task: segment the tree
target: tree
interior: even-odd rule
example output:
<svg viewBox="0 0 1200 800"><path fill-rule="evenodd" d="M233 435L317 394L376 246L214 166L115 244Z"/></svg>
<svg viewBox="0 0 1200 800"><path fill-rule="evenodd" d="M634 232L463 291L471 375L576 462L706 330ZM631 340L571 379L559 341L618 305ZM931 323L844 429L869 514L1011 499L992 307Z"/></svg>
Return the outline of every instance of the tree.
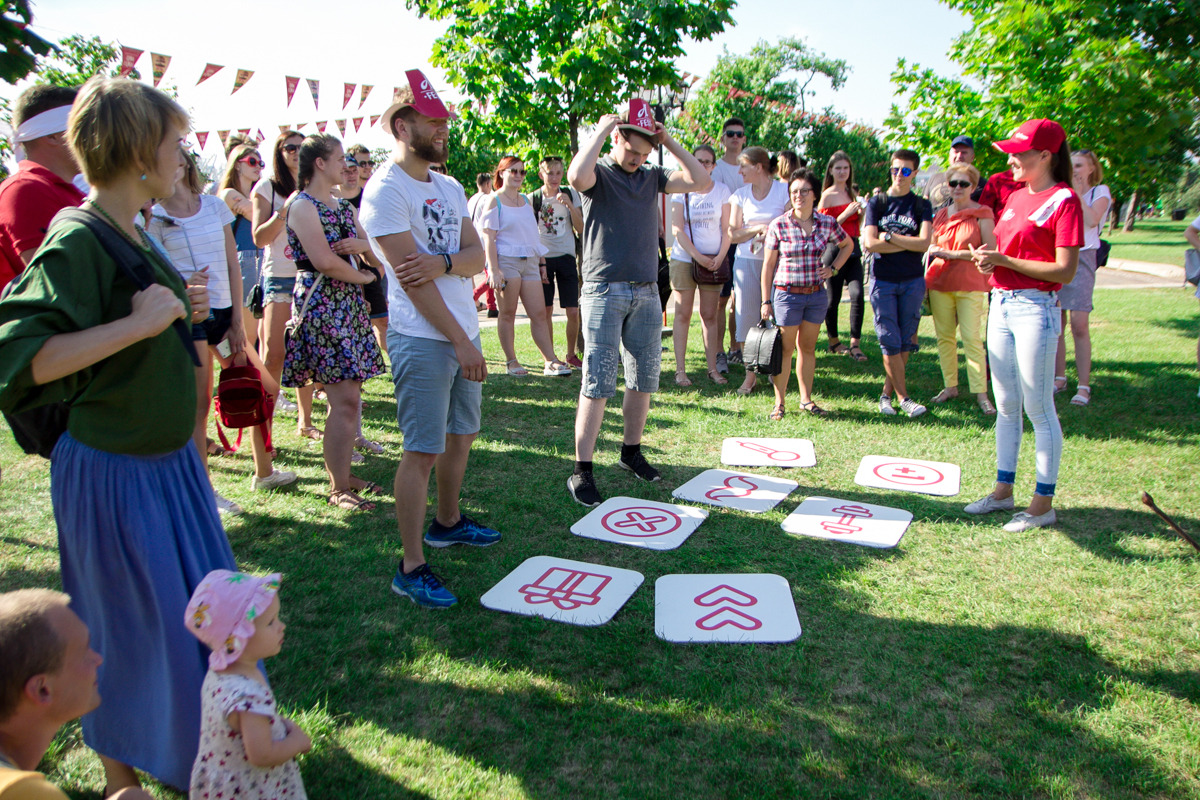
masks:
<svg viewBox="0 0 1200 800"><path fill-rule="evenodd" d="M75 34L62 39L53 58L40 59L38 65L40 82L63 86L80 86L95 75L104 74L116 78L120 73L121 56L117 47L95 36L88 38ZM128 76L135 80L141 79L140 73L135 69Z"/></svg>
<svg viewBox="0 0 1200 800"><path fill-rule="evenodd" d="M802 116L807 114L807 100L813 93L808 87L819 77L826 79L834 90L841 88L849 71L847 63L811 49L801 40L789 37L772 44L761 40L745 55L735 55L725 51L702 84L702 88L687 103L686 116L672 123L672 130L686 146L693 147L705 140L719 135L723 121L734 115L746 123L748 144L775 150L798 147L802 140L801 131L810 124L803 116L795 117L777 110L776 103L798 110Z"/></svg>
<svg viewBox="0 0 1200 800"><path fill-rule="evenodd" d="M0 55L0 80L15 84L35 69L38 57L47 55L54 49L53 45L32 32L29 28L33 18L28 0L4 0L0 18L0 46L4 47Z"/></svg>
<svg viewBox="0 0 1200 800"><path fill-rule="evenodd" d="M941 151L955 134L967 132L986 142L1002 137L1027 118L1050 117L1063 125L1073 146L1093 149L1105 164L1106 180L1117 200L1128 198L1130 207L1174 185L1188 152L1199 147L1194 122L1200 107L1200 36L1196 35L1195 15L1173 0L945 0L973 18L973 27L955 40L949 54L974 85L900 61L892 78L907 100L903 109L894 105L888 123L898 137L920 149ZM976 149L983 169L996 170L1002 159L984 146Z"/></svg>
<svg viewBox="0 0 1200 800"><path fill-rule="evenodd" d="M674 85L680 80L672 60L681 55L684 37L704 41L721 32L732 20L730 12L735 0L562 0L552 3L541 0L405 0L422 16L451 22L449 29L435 42L431 62L444 69L451 83L469 99L458 108L463 123L471 127L472 140L506 150L518 143L541 150L577 152L580 128L615 110L637 88Z"/></svg>
<svg viewBox="0 0 1200 800"><path fill-rule="evenodd" d="M852 125L831 109L827 109L824 114L828 121L819 123L810 128L804 140L804 155L809 161L809 166L818 176L823 178L828 159L839 149L849 156L854 167L854 182L860 186L860 193L869 197L873 187L886 188L889 184L890 151L878 138L874 129L860 125Z"/></svg>

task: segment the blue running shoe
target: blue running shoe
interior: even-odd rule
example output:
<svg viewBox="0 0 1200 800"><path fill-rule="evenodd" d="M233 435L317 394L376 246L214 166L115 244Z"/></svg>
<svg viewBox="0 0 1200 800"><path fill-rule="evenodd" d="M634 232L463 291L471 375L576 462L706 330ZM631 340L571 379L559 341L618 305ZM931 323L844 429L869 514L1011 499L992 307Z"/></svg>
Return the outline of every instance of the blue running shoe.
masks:
<svg viewBox="0 0 1200 800"><path fill-rule="evenodd" d="M401 596L405 596L415 603L428 608L441 609L449 608L457 603L456 597L445 588L440 578L434 574L427 564L423 564L407 574L403 572L402 561L392 582L392 591Z"/></svg>
<svg viewBox="0 0 1200 800"><path fill-rule="evenodd" d="M497 531L486 527L463 514L457 524L451 527L444 526L434 519L424 537L425 544L437 548L442 548L457 544L463 544L482 547L491 545L501 540L501 534Z"/></svg>

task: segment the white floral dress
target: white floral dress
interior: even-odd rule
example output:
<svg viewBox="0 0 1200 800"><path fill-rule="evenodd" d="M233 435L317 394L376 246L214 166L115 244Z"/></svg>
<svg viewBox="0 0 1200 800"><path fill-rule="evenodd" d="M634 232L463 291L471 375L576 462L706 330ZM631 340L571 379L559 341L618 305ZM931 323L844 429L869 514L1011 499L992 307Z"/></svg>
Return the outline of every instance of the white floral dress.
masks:
<svg viewBox="0 0 1200 800"><path fill-rule="evenodd" d="M255 767L247 758L242 735L231 728L227 720L231 713L242 711L263 715L269 719L273 738L277 741L286 737L286 730L269 687L253 679L233 673L220 673L209 669L202 687L202 723L199 749L192 769L189 800L223 800L227 798L242 800L273 800L280 797L295 800L308 800L295 759L271 768Z"/></svg>

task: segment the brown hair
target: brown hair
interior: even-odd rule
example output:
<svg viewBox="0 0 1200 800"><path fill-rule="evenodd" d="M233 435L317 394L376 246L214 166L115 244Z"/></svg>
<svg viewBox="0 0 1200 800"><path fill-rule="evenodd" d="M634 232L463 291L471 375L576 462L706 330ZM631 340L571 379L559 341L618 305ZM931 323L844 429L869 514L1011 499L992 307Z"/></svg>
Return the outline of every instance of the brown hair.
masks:
<svg viewBox="0 0 1200 800"><path fill-rule="evenodd" d="M250 193L249 189L244 190L240 185L240 175L238 164L240 160L252 154L259 154L259 148L254 144L243 144L232 150L228 157L228 164L219 185L219 190L233 189L242 193L248 197Z"/></svg>
<svg viewBox="0 0 1200 800"><path fill-rule="evenodd" d="M184 151L184 175L186 187L195 195L199 195L204 193L206 183L206 179L199 171L195 156L189 151Z"/></svg>
<svg viewBox="0 0 1200 800"><path fill-rule="evenodd" d="M850 190L853 185L854 181L853 163L848 154L842 150L838 150L831 155L827 163L827 167L822 187L822 191L833 186L836 182L832 173L833 167L840 161L846 161L850 168L846 183L847 189Z"/></svg>
<svg viewBox="0 0 1200 800"><path fill-rule="evenodd" d="M297 180L299 189L304 190L311 181L315 171L315 161L319 158L328 160L336 147L341 145L340 140L331 134L319 133L306 137L302 143L299 152L299 166Z"/></svg>
<svg viewBox="0 0 1200 800"><path fill-rule="evenodd" d="M745 149L739 154L738 160L746 164L758 164L769 175L774 175L777 170L778 159L771 155L765 148L757 146L753 146Z"/></svg>
<svg viewBox="0 0 1200 800"><path fill-rule="evenodd" d="M500 160L492 175L492 184L494 190L499 190L502 186L501 173L509 168L516 163L523 163L522 159L514 155L505 155Z"/></svg>
<svg viewBox="0 0 1200 800"><path fill-rule="evenodd" d="M295 178L283 157L283 148L288 139L299 137L303 139L304 135L298 131L290 129L282 132L277 139L273 148L273 170L270 182L276 194L286 198L297 188Z"/></svg>
<svg viewBox="0 0 1200 800"><path fill-rule="evenodd" d="M15 712L26 683L36 675L53 673L61 668L65 652L65 646L49 618L49 612L55 608L65 608L71 600L66 594L46 589L24 589L0 594L0 723L6 720Z"/></svg>

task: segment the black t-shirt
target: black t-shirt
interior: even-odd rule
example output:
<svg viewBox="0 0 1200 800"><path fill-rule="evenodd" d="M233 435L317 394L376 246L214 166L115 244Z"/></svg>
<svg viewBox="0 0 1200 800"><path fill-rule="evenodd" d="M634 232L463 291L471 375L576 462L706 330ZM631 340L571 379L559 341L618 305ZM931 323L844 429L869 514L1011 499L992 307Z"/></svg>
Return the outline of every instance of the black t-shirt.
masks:
<svg viewBox="0 0 1200 800"><path fill-rule="evenodd" d="M913 192L896 197L885 194L874 196L867 204L863 227L876 226L880 234L884 232L909 236L918 236L923 222L932 222L933 213L931 203ZM924 276L921 253L904 250L896 253L875 253L873 263L873 273L876 280L887 282L902 282Z"/></svg>

